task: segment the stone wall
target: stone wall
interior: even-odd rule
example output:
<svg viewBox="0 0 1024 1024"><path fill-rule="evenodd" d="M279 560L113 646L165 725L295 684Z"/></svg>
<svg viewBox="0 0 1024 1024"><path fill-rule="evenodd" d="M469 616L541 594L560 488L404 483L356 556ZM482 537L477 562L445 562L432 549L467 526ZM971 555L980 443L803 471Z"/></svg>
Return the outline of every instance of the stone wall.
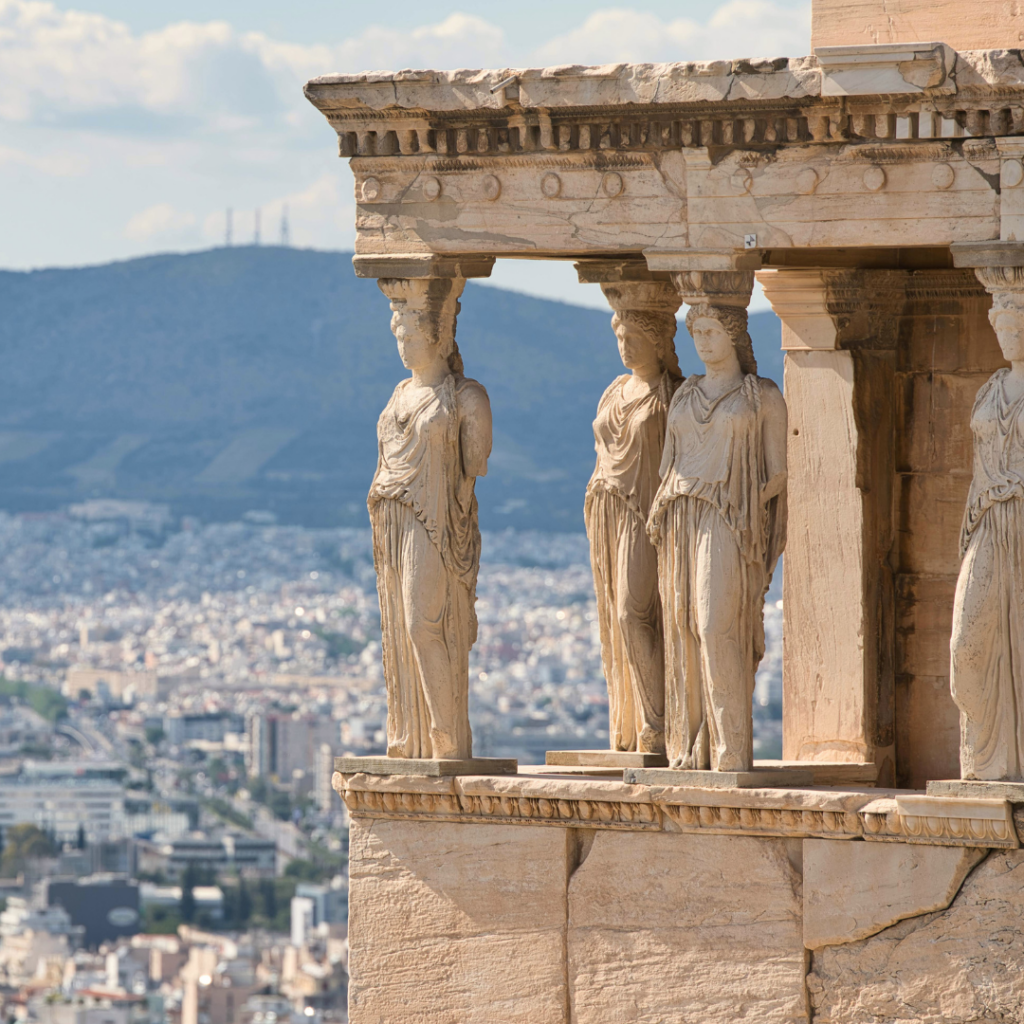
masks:
<svg viewBox="0 0 1024 1024"><path fill-rule="evenodd" d="M959 778L959 717L949 689L949 648L954 594L959 567L959 532L972 472L971 408L980 385L1004 363L987 316L990 299L971 271L919 271L909 275L907 305L900 323L897 412L898 536L896 560L896 723L897 786L922 789L928 779Z"/></svg>
<svg viewBox="0 0 1024 1024"><path fill-rule="evenodd" d="M565 778L378 779L334 777L353 815L350 849L350 1019L353 1024L496 1024L620 1024L624 1021L723 1024L773 1022L956 1022L1021 1019L1024 999L1024 857L1007 803L990 800L951 800L867 790L700 791Z"/></svg>

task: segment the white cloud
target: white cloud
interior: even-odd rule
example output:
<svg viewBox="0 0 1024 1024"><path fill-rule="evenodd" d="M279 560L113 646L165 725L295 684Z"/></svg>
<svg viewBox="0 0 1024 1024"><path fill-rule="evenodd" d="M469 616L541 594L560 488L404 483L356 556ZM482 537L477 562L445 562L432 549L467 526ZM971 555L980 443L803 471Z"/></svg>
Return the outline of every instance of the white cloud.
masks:
<svg viewBox="0 0 1024 1024"><path fill-rule="evenodd" d="M131 217L124 229L124 237L134 241L153 241L168 242L177 240L195 225L196 219L192 213L178 211L170 203L162 202L143 210Z"/></svg>
<svg viewBox="0 0 1024 1024"><path fill-rule="evenodd" d="M50 154L31 153L12 147L0 146L0 166L21 166L48 176L57 177L67 177L78 176L86 173L89 167L89 161L80 154L63 152Z"/></svg>
<svg viewBox="0 0 1024 1024"><path fill-rule="evenodd" d="M731 0L716 9L705 25L684 18L666 22L652 14L621 8L602 10L590 15L581 26L542 45L534 54L541 64L592 64L722 59L748 57L802 56L808 48L810 5L800 11L782 10L768 0Z"/></svg>
<svg viewBox="0 0 1024 1024"><path fill-rule="evenodd" d="M301 94L304 80L324 72L406 68L519 67L561 63L686 60L807 53L808 17L774 6L786 0L729 0L717 8L707 5L705 20L663 20L649 13L619 7L598 10L572 31L551 39L535 32L532 45L514 46L488 17L456 12L435 23L414 27L391 20L383 5L380 24L347 38L308 46L238 29L224 21L181 22L142 34L105 15L65 9L62 0L0 0L0 224L0 265L26 266L120 258L163 247L190 248L223 242L225 206L234 207L236 242L251 241L254 208L262 209L264 242L278 241L282 208L287 204L294 245L333 248L352 245L354 206L348 169L335 155L331 129ZM54 190L52 177L65 178Z"/></svg>

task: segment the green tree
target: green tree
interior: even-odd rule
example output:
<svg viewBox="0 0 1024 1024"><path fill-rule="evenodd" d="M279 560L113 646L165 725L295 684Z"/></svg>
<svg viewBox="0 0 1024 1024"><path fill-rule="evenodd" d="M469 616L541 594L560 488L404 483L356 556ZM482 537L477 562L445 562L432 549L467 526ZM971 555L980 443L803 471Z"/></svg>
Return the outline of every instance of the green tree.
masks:
<svg viewBox="0 0 1024 1024"><path fill-rule="evenodd" d="M0 863L0 873L6 876L16 875L23 870L27 861L57 855L57 844L46 832L31 824L21 824L7 828L5 836L5 843Z"/></svg>

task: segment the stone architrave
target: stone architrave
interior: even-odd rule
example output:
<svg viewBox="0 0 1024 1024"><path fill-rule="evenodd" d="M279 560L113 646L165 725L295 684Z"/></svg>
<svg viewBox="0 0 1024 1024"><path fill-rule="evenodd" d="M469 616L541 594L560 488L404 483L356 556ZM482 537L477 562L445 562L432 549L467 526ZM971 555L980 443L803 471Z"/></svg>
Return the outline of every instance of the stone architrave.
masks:
<svg viewBox="0 0 1024 1024"><path fill-rule="evenodd" d="M763 602L786 537L786 406L776 383L759 377L747 328L747 305L754 281L751 271L697 271L673 273L673 281L688 310L687 324L707 373L689 378L675 393L669 412L659 489L653 503L648 529L658 552L666 647L666 742L671 768L747 772L753 768L751 703L756 669L764 653Z"/></svg>
<svg viewBox="0 0 1024 1024"><path fill-rule="evenodd" d="M976 269L978 278L994 298L989 316L1009 369L999 369L979 391L971 415L974 455L972 480L960 538L961 567L954 602L950 669L951 691L961 715L961 776L965 779L1024 781L1024 267L994 267Z"/></svg>
<svg viewBox="0 0 1024 1024"><path fill-rule="evenodd" d="M379 460L368 498L382 618L382 650L387 693L387 754L396 758L470 759L472 742L468 710L468 654L476 637L475 590L481 550L474 479L486 474L491 445L491 415L488 394L478 382L464 376L462 360L455 342L455 324L465 278L459 277L381 278L378 285L391 301L392 326L403 362L412 375L399 383L378 421Z"/></svg>
<svg viewBox="0 0 1024 1024"><path fill-rule="evenodd" d="M664 665L662 616L656 553L645 528L658 485L669 404L682 378L673 342L680 299L670 281L604 281L601 288L614 311L612 322L623 364L630 372L617 377L602 394L594 424L596 465L586 492L585 516L596 595L603 668L609 692L609 747L615 751L664 753Z"/></svg>

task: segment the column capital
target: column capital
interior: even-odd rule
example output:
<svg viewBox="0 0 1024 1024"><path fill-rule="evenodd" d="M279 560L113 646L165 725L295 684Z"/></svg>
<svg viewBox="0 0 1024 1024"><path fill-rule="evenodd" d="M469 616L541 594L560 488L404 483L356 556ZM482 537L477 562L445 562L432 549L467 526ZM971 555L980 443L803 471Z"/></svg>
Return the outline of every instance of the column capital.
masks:
<svg viewBox="0 0 1024 1024"><path fill-rule="evenodd" d="M825 269L792 268L776 270L759 270L756 275L774 311L782 322L782 349L787 350L833 350L868 341L876 345L879 338L896 338L892 329L905 303L908 272L902 271L833 268Z"/></svg>
<svg viewBox="0 0 1024 1024"><path fill-rule="evenodd" d="M749 303L754 281L754 274L752 270L730 270L724 271L690 270L671 273L672 281L682 301L691 306L702 305L737 307L745 310Z"/></svg>
<svg viewBox="0 0 1024 1024"><path fill-rule="evenodd" d="M974 271L977 278L989 294L993 296L993 307L1021 309L1024 305L1024 266L1013 266L999 265L997 266L976 267Z"/></svg>
<svg viewBox="0 0 1024 1024"><path fill-rule="evenodd" d="M469 278L490 277L496 257L488 256L443 256L432 253L414 253L410 254L357 254L353 256L353 266L357 277L368 278L410 279L427 278Z"/></svg>

